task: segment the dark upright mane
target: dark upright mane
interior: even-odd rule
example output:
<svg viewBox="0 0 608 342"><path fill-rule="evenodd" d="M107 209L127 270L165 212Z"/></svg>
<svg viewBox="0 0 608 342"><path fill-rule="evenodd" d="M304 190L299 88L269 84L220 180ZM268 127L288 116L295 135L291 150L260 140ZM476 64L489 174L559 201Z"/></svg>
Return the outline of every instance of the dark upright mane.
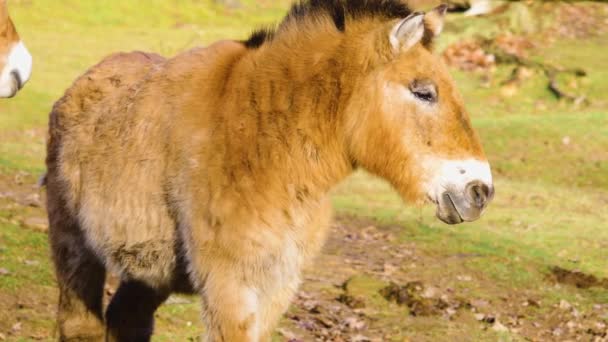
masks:
<svg viewBox="0 0 608 342"><path fill-rule="evenodd" d="M398 0L300 0L293 5L287 15L279 25L278 28L266 28L257 30L243 43L249 48L258 48L266 42L272 40L276 33L285 23L307 17L328 16L332 19L337 29L343 32L346 27L346 19L355 19L375 17L379 17L385 19L393 19L406 17L412 12L405 4Z"/></svg>

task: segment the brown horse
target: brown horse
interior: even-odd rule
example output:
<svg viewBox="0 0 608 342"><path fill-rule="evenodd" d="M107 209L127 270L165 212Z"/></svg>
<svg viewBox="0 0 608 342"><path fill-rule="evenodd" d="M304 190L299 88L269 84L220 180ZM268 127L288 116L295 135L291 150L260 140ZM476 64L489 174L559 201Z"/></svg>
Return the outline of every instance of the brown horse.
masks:
<svg viewBox="0 0 608 342"><path fill-rule="evenodd" d="M452 224L478 219L493 195L491 171L459 95L443 63L429 48L443 26L445 5L427 14L411 12L397 0L312 0L297 3L275 31L259 30L246 42L226 41L193 50L168 60L156 55L137 52L110 56L79 78L53 108L50 119L47 165L48 207L51 243L60 291L58 322L61 340L87 340L146 341L152 336L154 310L173 292L195 292L201 296L208 341L266 341L300 283L301 270L319 250L324 241L330 220L329 189L360 167L387 179L407 201L428 200L436 204L438 218ZM120 276L121 284L103 316L102 297L106 269Z"/></svg>
<svg viewBox="0 0 608 342"><path fill-rule="evenodd" d="M0 0L0 98L13 97L23 86L30 79L32 64L32 58L25 46L21 41L13 23L8 14L8 12L6 0Z"/></svg>

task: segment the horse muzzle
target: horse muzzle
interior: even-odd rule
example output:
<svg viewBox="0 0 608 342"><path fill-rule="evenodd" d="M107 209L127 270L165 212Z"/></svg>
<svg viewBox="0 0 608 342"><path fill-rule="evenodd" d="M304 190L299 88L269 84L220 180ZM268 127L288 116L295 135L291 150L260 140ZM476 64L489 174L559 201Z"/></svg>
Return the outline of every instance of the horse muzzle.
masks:
<svg viewBox="0 0 608 342"><path fill-rule="evenodd" d="M22 88L29 79L31 75L32 63L32 58L31 56L23 44L20 42L13 46L9 55L8 54L7 62L4 67L0 72L0 98L9 98L15 96L18 91Z"/></svg>
<svg viewBox="0 0 608 342"><path fill-rule="evenodd" d="M442 221L448 224L458 224L464 222L469 222L477 220L494 197L494 189L493 185L489 185L477 180L468 183L465 187L463 191L445 191L440 197L437 202L437 209L436 216Z"/></svg>
<svg viewBox="0 0 608 342"><path fill-rule="evenodd" d="M477 220L494 197L494 190L491 171L488 162L474 159L453 160L432 159L426 163L428 172L431 176L425 184L426 193L430 201L437 205L436 216L442 221L448 224L455 224Z"/></svg>

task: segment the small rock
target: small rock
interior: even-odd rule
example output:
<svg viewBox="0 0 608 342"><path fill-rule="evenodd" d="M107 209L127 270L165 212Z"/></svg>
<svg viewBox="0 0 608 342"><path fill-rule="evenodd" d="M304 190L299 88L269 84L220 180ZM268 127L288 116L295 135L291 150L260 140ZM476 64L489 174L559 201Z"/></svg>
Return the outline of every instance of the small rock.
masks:
<svg viewBox="0 0 608 342"><path fill-rule="evenodd" d="M10 274L10 270L9 272L8 270L4 268L0 268L0 276L10 275L8 274Z"/></svg>
<svg viewBox="0 0 608 342"><path fill-rule="evenodd" d="M568 136L566 136L562 138L562 144L566 146L570 145L571 141L571 138Z"/></svg>
<svg viewBox="0 0 608 342"><path fill-rule="evenodd" d="M36 260L25 260L24 263L25 265L30 266L36 266L40 264L40 262Z"/></svg>
<svg viewBox="0 0 608 342"><path fill-rule="evenodd" d="M478 321L483 321L485 317L485 314L481 313L478 313L474 314L475 319Z"/></svg>
<svg viewBox="0 0 608 342"><path fill-rule="evenodd" d="M21 331L22 327L22 323L20 322L15 323L11 328L12 333L13 332L17 332Z"/></svg>
<svg viewBox="0 0 608 342"><path fill-rule="evenodd" d="M2 333L0 333L0 341L4 341L6 340L6 336Z"/></svg>

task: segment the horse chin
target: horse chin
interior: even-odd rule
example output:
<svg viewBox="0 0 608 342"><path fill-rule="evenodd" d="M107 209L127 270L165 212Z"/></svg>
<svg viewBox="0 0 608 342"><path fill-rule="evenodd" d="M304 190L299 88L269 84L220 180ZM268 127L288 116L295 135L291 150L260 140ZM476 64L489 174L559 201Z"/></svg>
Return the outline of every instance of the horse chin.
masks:
<svg viewBox="0 0 608 342"><path fill-rule="evenodd" d="M465 221L460 214L451 195L446 191L437 202L437 207L436 216L443 222L447 224L453 225L462 223Z"/></svg>
<svg viewBox="0 0 608 342"><path fill-rule="evenodd" d="M19 76L16 72L11 72L9 75L9 79L6 85L0 85L0 98L11 98L15 96L21 87L21 80Z"/></svg>
<svg viewBox="0 0 608 342"><path fill-rule="evenodd" d="M11 82L11 84L7 86L1 87L0 85L0 98L10 98L14 97L17 93L18 92L18 88L14 82Z"/></svg>

